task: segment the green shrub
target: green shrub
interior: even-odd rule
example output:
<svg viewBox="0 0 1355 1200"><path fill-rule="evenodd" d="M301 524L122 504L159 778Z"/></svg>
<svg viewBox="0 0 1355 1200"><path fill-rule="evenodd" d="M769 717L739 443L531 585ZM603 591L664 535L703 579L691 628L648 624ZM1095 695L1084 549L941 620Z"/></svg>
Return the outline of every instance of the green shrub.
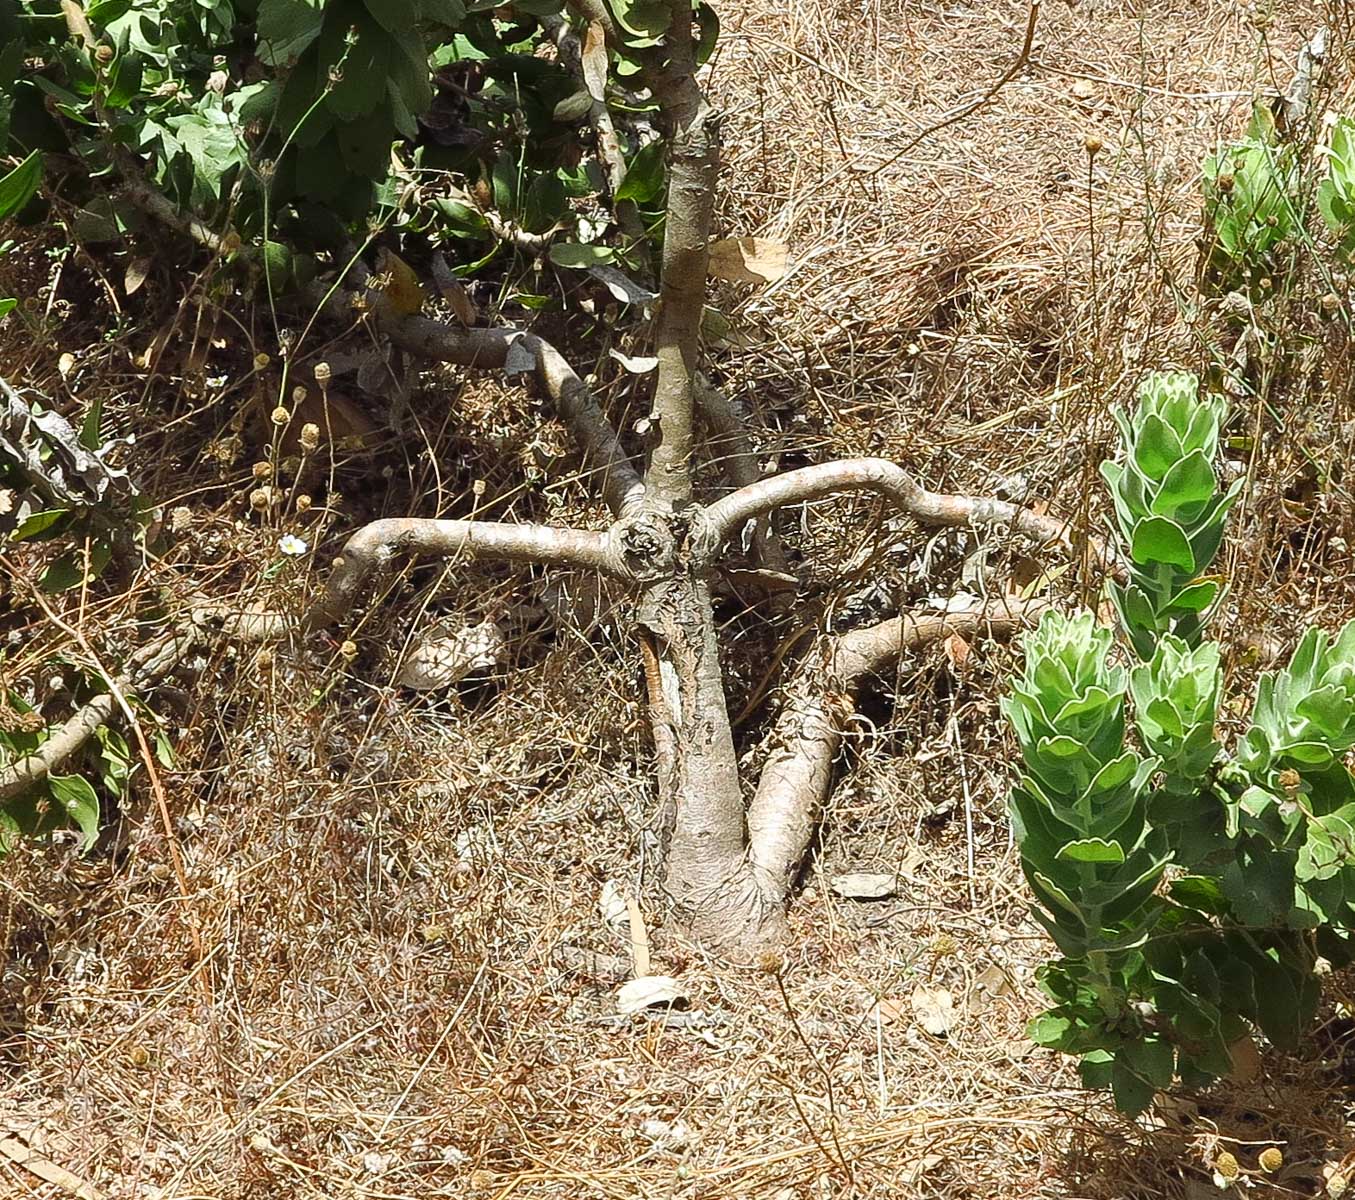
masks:
<svg viewBox="0 0 1355 1200"><path fill-rule="evenodd" d="M1040 971L1040 983L1054 1005L1031 1025L1035 1041L1079 1056L1086 1084L1112 1087L1119 1108L1137 1113L1175 1080L1201 1087L1231 1072L1232 1047L1258 1030L1279 1047L1292 1048L1316 1009L1323 963L1346 962L1355 890L1355 781L1340 757L1355 745L1355 621L1333 643L1321 630L1308 630L1287 668L1261 678L1249 730L1231 755L1220 748L1215 729L1222 677L1219 646L1203 639L1203 625L1216 603L1218 582L1201 578L1217 553L1236 489L1220 492L1212 471L1225 409L1186 375L1153 375L1144 383L1134 415L1119 414L1121 454L1102 469L1115 500L1115 530L1129 578L1111 589L1134 666L1117 666L1113 635L1087 614L1048 613L1024 642L1025 665L1003 707L1019 740L1023 766L1009 802L1024 871L1036 901L1033 912L1063 955Z"/></svg>

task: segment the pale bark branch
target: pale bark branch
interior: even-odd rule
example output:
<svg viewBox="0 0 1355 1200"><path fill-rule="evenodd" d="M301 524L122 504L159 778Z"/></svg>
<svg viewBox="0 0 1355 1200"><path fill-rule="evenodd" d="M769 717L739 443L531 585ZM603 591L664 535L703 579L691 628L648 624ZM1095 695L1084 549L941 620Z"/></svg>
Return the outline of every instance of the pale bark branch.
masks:
<svg viewBox="0 0 1355 1200"><path fill-rule="evenodd" d="M400 558L420 556L440 558L486 558L593 570L625 579L629 576L607 533L525 524L406 517L379 520L362 527L348 539L334 565L322 595L298 618L274 612L257 613L214 606L204 609L227 635L250 641L268 641L339 624L358 606L375 579L387 574Z"/></svg>
<svg viewBox="0 0 1355 1200"><path fill-rule="evenodd" d="M81 707L31 753L0 770L0 802L10 801L55 773L81 750L102 726L106 725L115 717L121 706L116 692L110 690L97 696ZM155 640L136 652L116 681L118 690L127 692L151 686L170 673L191 650L203 642L201 630L189 627L175 630Z"/></svg>
<svg viewBox="0 0 1355 1200"><path fill-rule="evenodd" d="M1048 606L1046 601L991 600L982 607L951 611L925 611L903 615L877 625L831 638L810 656L791 683L788 697L769 738L773 745L748 812L749 854L757 880L769 899L784 903L827 798L834 764L858 689L867 677L887 667L904 652L934 642L950 634L1004 636L1032 624Z"/></svg>
<svg viewBox="0 0 1355 1200"><path fill-rule="evenodd" d="M753 486L763 479L755 451L744 420L731 401L723 392L710 385L703 376L698 375L695 388L696 403L710 433L706 443L716 451L716 461L729 480L738 488ZM751 540L754 559L770 571L792 578L783 547L770 519L758 519Z"/></svg>
<svg viewBox="0 0 1355 1200"><path fill-rule="evenodd" d="M747 523L781 507L809 502L847 491L864 490L878 492L898 508L925 524L943 526L966 526L986 524L1008 524L1017 532L1039 542L1054 542L1071 549L1071 529L1068 522L997 500L931 492L916 482L903 468L888 460L876 458L846 459L802 468L755 483L723 497L707 507L703 552L714 556L719 547Z"/></svg>

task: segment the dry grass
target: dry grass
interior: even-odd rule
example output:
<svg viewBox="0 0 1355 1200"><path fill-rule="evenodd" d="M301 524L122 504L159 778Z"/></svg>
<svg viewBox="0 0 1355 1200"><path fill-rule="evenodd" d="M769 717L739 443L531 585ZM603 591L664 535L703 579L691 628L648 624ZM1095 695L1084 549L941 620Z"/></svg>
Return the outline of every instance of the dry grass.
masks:
<svg viewBox="0 0 1355 1200"><path fill-rule="evenodd" d="M1154 1126L1126 1124L1023 1036L1046 944L1028 920L1001 804L1011 752L995 711L1011 656L997 645L924 654L869 697L792 920L792 951L781 977L724 972L672 935L655 932L655 968L682 976L700 1019L684 1026L612 1016L625 948L597 917L601 883L617 878L656 908L649 759L635 655L623 636L541 632L531 573L420 569L398 581L394 601L361 627L356 664L323 647L301 660L243 652L200 663L199 683L164 704L180 767L164 770L169 829L144 782L107 845L85 862L61 846L11 856L0 871L5 1038L0 1127L114 1200L491 1197L1195 1197L1215 1194L1208 1166L1224 1145L1250 1170L1265 1145L1285 1150L1286 1171L1252 1179L1256 1194L1321 1195L1322 1167L1351 1151L1346 1024L1338 1018L1307 1059L1266 1061L1259 1081L1179 1103ZM789 240L796 269L771 290L726 296L753 341L720 361L722 380L760 419L764 455L786 467L840 453L887 453L936 486L1029 498L1080 513L1108 430L1106 410L1145 368L1209 368L1230 352L1215 312L1189 304L1199 226L1198 163L1217 137L1240 129L1253 96L1287 85L1296 48L1324 16L1316 2L1284 5L1263 35L1232 0L1046 3L1028 65L983 108L899 152L919 132L981 96L1019 50L1029 10L1013 0L968 5L794 0L727 8L712 86L727 111L725 227ZM285 528L321 543L369 511L479 512L502 518L583 515L580 488L548 486L539 468L557 454L531 400L484 384L430 376L407 411L374 414L367 442L334 467L344 505L262 525L246 515L253 425L233 430L223 415L277 396L276 368L250 374L254 354L277 349L262 311L223 318L165 264L131 318L93 259L46 260L37 248L0 266L6 284L54 283L42 338L2 327L4 371L73 404L98 392L130 424L161 413L138 453L148 491L194 516L150 575L174 605L193 583L216 594L297 590L300 570L259 583ZM1267 378L1277 417L1252 400L1257 438L1223 638L1266 654L1314 616L1330 626L1354 612L1344 474L1352 414L1344 335L1310 336L1311 279L1293 292L1293 340L1310 345L1303 378ZM807 621L841 621L1045 568L997 544L982 558L954 534L932 540L854 500L814 507L793 534L812 587L780 625L725 607L736 710L777 648ZM463 697L432 704L393 688L390 646L441 612L507 613L516 630L512 670ZM898 898L866 906L835 898L825 880L843 870L898 870L906 885ZM31 679L61 640L15 605L11 681ZM138 611L126 600L75 613L113 659L130 639ZM959 1014L945 1039L918 1028L909 1004L918 985L948 989ZM70 1192L0 1153L0 1196L56 1198ZM132 362L166 325L174 329L156 373ZM240 457L212 463L203 448L239 433ZM202 375L231 378L230 404L204 398ZM1337 31L1333 86L1344 95L1347 43ZM1244 682L1255 655L1234 655L1232 673ZM760 709L744 731L755 763Z"/></svg>

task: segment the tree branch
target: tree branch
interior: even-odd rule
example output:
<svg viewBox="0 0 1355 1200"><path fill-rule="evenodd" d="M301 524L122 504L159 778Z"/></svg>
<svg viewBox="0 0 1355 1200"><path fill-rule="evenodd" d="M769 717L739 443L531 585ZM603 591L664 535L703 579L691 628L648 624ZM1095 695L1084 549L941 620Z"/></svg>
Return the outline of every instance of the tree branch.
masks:
<svg viewBox="0 0 1355 1200"><path fill-rule="evenodd" d="M993 600L978 608L905 614L880 624L828 639L791 681L790 693L769 738L774 748L766 763L748 813L749 851L755 875L770 900L785 901L829 791L833 764L854 705L855 694L867 677L885 668L906 651L929 644L949 634L1003 636L1033 624L1048 606L1046 601Z"/></svg>
<svg viewBox="0 0 1355 1200"><path fill-rule="evenodd" d="M700 352L700 323L705 301L709 242L718 173L718 137L716 116L696 83L691 9L686 0L674 0L665 48L670 61L651 73L651 85L661 108L670 142L668 201L663 246L659 308L655 332L655 351L659 361L652 411L658 422L658 440L652 452L646 484L657 500L675 509L686 507L692 495L693 393Z"/></svg>
<svg viewBox="0 0 1355 1200"><path fill-rule="evenodd" d="M695 394L698 407L711 435L706 443L715 449L718 464L737 488L753 486L762 480L762 476L752 442L743 419L729 398L698 374L695 385ZM758 520L752 536L752 547L755 559L770 571L789 576L790 572L782 544L770 520Z"/></svg>
<svg viewBox="0 0 1355 1200"><path fill-rule="evenodd" d="M1007 522L1018 532L1039 542L1054 542L1071 549L1071 529L1066 522L997 500L929 492L893 461L877 458L847 459L803 468L751 484L719 499L705 509L708 528L703 532L701 553L711 556L745 524L780 507L812 501L845 491L865 490L878 492L898 508L926 524L953 527Z"/></svg>
<svg viewBox="0 0 1355 1200"><path fill-rule="evenodd" d="M358 606L373 579L389 573L398 558L409 556L489 558L598 571L627 580L629 575L610 534L529 524L415 518L389 518L370 523L351 535L336 560L323 594L298 618L270 612L255 613L208 605L201 611L227 635L249 641L270 641L339 624Z"/></svg>
<svg viewBox="0 0 1355 1200"><path fill-rule="evenodd" d="M10 801L57 771L86 744L99 728L109 723L120 709L120 702L115 692L111 690L97 696L79 709L32 752L0 771L0 802ZM202 631L192 626L175 630L153 641L135 653L116 682L120 691L142 689L152 685L170 673L204 638Z"/></svg>

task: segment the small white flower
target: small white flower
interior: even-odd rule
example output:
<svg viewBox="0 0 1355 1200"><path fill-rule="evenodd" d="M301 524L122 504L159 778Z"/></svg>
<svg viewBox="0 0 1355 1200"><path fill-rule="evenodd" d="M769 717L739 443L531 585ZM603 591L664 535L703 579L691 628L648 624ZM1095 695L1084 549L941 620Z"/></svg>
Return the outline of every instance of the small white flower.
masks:
<svg viewBox="0 0 1355 1200"><path fill-rule="evenodd" d="M300 557L308 552L308 544L301 538L288 534L279 539L278 548L282 554L291 557Z"/></svg>
<svg viewBox="0 0 1355 1200"><path fill-rule="evenodd" d="M216 389L224 387L228 381L228 376L224 374L217 374L219 375L208 376L206 382L209 387Z"/></svg>

